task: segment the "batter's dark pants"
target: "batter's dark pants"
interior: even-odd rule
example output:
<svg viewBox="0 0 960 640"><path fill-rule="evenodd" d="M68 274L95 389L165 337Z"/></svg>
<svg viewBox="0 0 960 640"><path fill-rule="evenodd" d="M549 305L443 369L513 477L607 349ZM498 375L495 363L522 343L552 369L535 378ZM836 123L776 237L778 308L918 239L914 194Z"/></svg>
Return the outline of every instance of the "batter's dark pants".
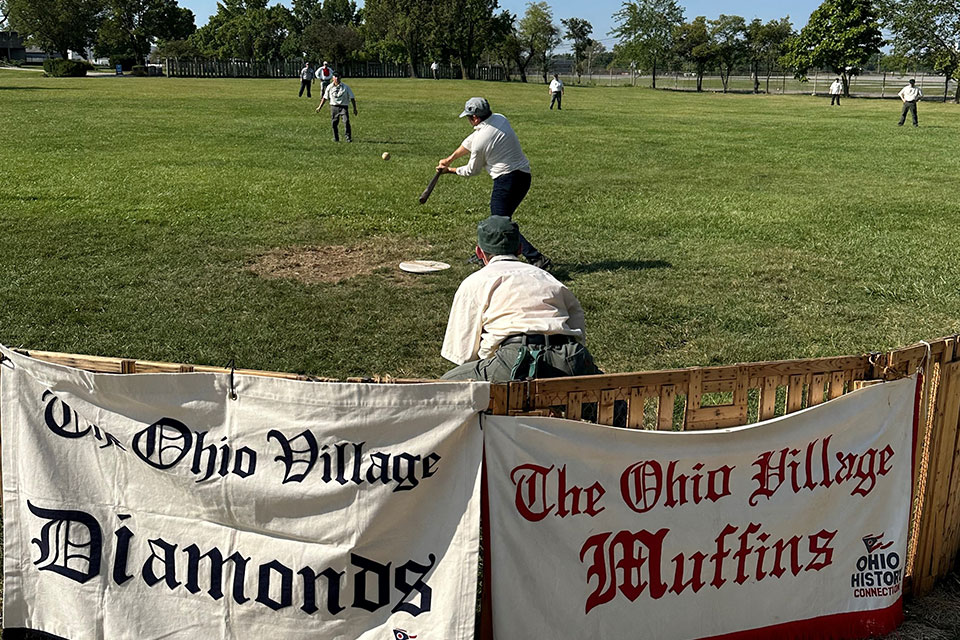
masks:
<svg viewBox="0 0 960 640"><path fill-rule="evenodd" d="M555 102L558 110L561 110L562 92L551 92L551 102L550 107L551 111Z"/></svg>
<svg viewBox="0 0 960 640"><path fill-rule="evenodd" d="M918 126L917 105L915 101L913 102L905 102L904 101L900 120L898 125L902 126L904 123L909 111L912 116L912 121L914 126Z"/></svg>
<svg viewBox="0 0 960 640"><path fill-rule="evenodd" d="M831 97L831 107L835 104L840 107L840 99L841 95L839 94L832 94Z"/></svg>
<svg viewBox="0 0 960 640"><path fill-rule="evenodd" d="M308 98L312 97L311 94L311 88L312 80L302 80L299 92L298 97L302 97L305 89L308 97Z"/></svg>
<svg viewBox="0 0 960 640"><path fill-rule="evenodd" d="M339 122L342 116L345 123L345 138L347 142L352 142L351 127L349 117L349 106L331 105L331 110L333 134L334 141L339 142Z"/></svg>
<svg viewBox="0 0 960 640"><path fill-rule="evenodd" d="M490 206L491 215L504 216L510 218L524 198L530 187L532 174L519 170L497 177L493 182L493 190L491 195ZM533 262L541 257L540 252L521 234L520 238L522 255L529 261Z"/></svg>

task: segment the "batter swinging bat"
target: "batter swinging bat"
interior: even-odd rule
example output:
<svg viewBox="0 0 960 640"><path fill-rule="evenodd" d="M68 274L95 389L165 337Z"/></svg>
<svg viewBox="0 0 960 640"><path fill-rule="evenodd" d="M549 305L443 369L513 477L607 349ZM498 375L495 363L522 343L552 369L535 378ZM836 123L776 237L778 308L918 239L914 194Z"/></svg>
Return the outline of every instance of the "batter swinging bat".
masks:
<svg viewBox="0 0 960 640"><path fill-rule="evenodd" d="M426 188L419 197L419 201L420 205L425 204L437 183L439 178L443 172L439 169L435 174Z"/></svg>

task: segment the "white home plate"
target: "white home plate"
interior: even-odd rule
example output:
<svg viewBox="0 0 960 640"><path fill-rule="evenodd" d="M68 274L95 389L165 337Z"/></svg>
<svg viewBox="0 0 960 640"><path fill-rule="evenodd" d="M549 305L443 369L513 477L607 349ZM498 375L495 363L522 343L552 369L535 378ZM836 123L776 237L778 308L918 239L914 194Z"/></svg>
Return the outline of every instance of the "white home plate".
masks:
<svg viewBox="0 0 960 640"><path fill-rule="evenodd" d="M405 272L416 273L425 273L434 272L450 268L450 265L444 262L425 260L413 260L399 263L399 268Z"/></svg>

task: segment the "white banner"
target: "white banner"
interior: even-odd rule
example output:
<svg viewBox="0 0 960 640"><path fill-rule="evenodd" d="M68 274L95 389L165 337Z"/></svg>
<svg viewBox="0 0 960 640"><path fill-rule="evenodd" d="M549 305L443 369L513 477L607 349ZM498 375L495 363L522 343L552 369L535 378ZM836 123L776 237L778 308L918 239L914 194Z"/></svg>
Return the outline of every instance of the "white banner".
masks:
<svg viewBox="0 0 960 640"><path fill-rule="evenodd" d="M483 417L489 485L494 633L497 640L540 638L649 638L685 640L703 638L855 638L892 631L902 618L901 594L911 493L912 439L916 378L869 387L814 408L756 425L704 432L635 431L546 418Z"/></svg>
<svg viewBox="0 0 960 640"><path fill-rule="evenodd" d="M230 399L230 375L200 373L115 375L91 373L36 361L5 350L1 372L4 554L3 626L28 627L76 640L107 638L312 639L473 639L477 582L481 443L478 415L490 401L486 383L399 385L327 384L237 375L235 381L236 399Z"/></svg>

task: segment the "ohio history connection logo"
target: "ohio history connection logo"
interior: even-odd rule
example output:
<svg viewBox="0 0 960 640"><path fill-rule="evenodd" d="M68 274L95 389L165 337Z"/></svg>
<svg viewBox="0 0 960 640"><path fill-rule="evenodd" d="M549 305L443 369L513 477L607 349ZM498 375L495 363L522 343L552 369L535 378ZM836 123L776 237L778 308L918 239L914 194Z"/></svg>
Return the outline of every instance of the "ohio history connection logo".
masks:
<svg viewBox="0 0 960 640"><path fill-rule="evenodd" d="M856 562L856 571L851 577L851 586L854 592L854 597L859 598L884 597L900 594L903 572L902 560L895 551L885 551L895 543L883 540L884 534L876 535L866 535L862 539L866 549L866 554L859 557Z"/></svg>

